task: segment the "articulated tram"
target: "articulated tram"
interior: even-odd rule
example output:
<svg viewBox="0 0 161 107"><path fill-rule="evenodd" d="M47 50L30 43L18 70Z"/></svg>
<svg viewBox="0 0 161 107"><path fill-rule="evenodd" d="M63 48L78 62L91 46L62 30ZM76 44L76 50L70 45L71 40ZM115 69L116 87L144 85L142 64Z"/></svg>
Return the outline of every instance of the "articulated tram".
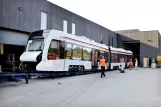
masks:
<svg viewBox="0 0 161 107"><path fill-rule="evenodd" d="M55 72L66 71L75 71L73 72L82 71L89 71L98 70L100 69L99 64L99 60L102 55L105 56L106 62L107 60L108 67L105 69L110 70L118 68L121 64L124 68L128 66L129 59L132 58L133 53L131 51L118 48L110 47L103 44L98 43L93 40L90 39L83 36L78 36L70 34L65 33L61 31L55 30L42 30L40 31L36 31L31 33L24 53L20 56L20 61L23 63L20 65L24 65L26 66L32 70L41 71L51 71Z"/></svg>

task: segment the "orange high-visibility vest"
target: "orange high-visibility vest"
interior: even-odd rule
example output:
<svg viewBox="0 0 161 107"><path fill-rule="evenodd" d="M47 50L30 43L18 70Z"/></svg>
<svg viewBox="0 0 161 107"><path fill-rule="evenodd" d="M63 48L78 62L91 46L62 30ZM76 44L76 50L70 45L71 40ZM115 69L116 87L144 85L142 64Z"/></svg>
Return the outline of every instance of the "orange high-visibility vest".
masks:
<svg viewBox="0 0 161 107"><path fill-rule="evenodd" d="M118 58L115 58L115 62L118 63Z"/></svg>
<svg viewBox="0 0 161 107"><path fill-rule="evenodd" d="M132 64L132 60L130 60L130 67L132 67L133 63Z"/></svg>
<svg viewBox="0 0 161 107"><path fill-rule="evenodd" d="M100 66L106 66L106 60L102 58L100 61Z"/></svg>

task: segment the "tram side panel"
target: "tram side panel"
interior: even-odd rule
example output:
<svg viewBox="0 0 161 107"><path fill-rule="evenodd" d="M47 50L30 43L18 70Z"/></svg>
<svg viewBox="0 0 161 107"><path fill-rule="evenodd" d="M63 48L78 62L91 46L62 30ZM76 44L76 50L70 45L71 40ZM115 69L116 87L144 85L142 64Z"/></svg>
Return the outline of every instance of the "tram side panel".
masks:
<svg viewBox="0 0 161 107"><path fill-rule="evenodd" d="M46 41L46 45L44 46L43 55L43 59L36 67L38 71L67 71L78 68L79 69L80 67L80 70L91 70L92 66L91 57L91 52L92 48L87 48L89 46L85 46L80 43L74 42L76 41L71 41L70 39L64 40L58 40L61 38L56 38L50 35ZM82 49L84 51L86 49L86 53L88 53L89 54L85 56L87 57L82 57L83 55ZM51 54L51 58L50 56ZM90 61L87 61L88 60Z"/></svg>
<svg viewBox="0 0 161 107"><path fill-rule="evenodd" d="M57 40L59 38L55 36L55 38L54 38L51 36L49 36L45 41L45 45L43 51L42 61L37 65L36 70L39 71L62 71L64 70L65 62L64 58L64 54L61 53L64 53L64 48L63 44L65 44L61 41Z"/></svg>
<svg viewBox="0 0 161 107"><path fill-rule="evenodd" d="M75 71L79 70L77 71L91 70L92 69L92 65L91 61L83 61L75 60L71 60L65 59L65 67L64 71ZM75 69L77 70L74 70Z"/></svg>

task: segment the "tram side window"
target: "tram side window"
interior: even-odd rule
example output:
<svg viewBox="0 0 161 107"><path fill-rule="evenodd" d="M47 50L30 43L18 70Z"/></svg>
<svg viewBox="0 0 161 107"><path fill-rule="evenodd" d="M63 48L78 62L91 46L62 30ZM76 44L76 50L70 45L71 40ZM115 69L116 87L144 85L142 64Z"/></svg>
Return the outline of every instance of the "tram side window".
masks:
<svg viewBox="0 0 161 107"><path fill-rule="evenodd" d="M82 60L82 47L81 46L73 45L73 59L78 60Z"/></svg>
<svg viewBox="0 0 161 107"><path fill-rule="evenodd" d="M129 55L126 55L126 61L129 62Z"/></svg>
<svg viewBox="0 0 161 107"><path fill-rule="evenodd" d="M87 61L91 61L91 53L92 49L88 48L83 48L83 60Z"/></svg>
<svg viewBox="0 0 161 107"><path fill-rule="evenodd" d="M125 55L121 54L119 54L119 60L120 58L119 62L123 62L121 63L125 62Z"/></svg>
<svg viewBox="0 0 161 107"><path fill-rule="evenodd" d="M48 60L54 60L59 59L60 55L60 42L58 41L52 40L50 44L50 46L48 52Z"/></svg>
<svg viewBox="0 0 161 107"><path fill-rule="evenodd" d="M116 55L115 53L111 53L111 63L115 63L115 59Z"/></svg>
<svg viewBox="0 0 161 107"><path fill-rule="evenodd" d="M127 62L127 55L124 55L124 62Z"/></svg>
<svg viewBox="0 0 161 107"><path fill-rule="evenodd" d="M72 59L72 44L67 43L66 45L65 54L65 58L68 59Z"/></svg>
<svg viewBox="0 0 161 107"><path fill-rule="evenodd" d="M119 57L120 59L119 54L115 54L115 63L118 63L119 61Z"/></svg>
<svg viewBox="0 0 161 107"><path fill-rule="evenodd" d="M131 55L127 55L127 60L129 63L130 59L132 59L132 56Z"/></svg>
<svg viewBox="0 0 161 107"><path fill-rule="evenodd" d="M98 56L99 54L99 58L102 58L103 55L105 58L105 52L103 51L99 51Z"/></svg>
<svg viewBox="0 0 161 107"><path fill-rule="evenodd" d="M117 54L117 56L115 60L115 61L119 63L120 61L121 55L119 54Z"/></svg>
<svg viewBox="0 0 161 107"><path fill-rule="evenodd" d="M108 54L110 53L106 52L105 53L105 58L107 63L109 59L109 58Z"/></svg>
<svg viewBox="0 0 161 107"><path fill-rule="evenodd" d="M105 58L105 52L103 51L98 50L98 58L97 62L99 62L103 55Z"/></svg>
<svg viewBox="0 0 161 107"><path fill-rule="evenodd" d="M111 56L111 63L118 63L119 61L119 55L115 53L112 53Z"/></svg>

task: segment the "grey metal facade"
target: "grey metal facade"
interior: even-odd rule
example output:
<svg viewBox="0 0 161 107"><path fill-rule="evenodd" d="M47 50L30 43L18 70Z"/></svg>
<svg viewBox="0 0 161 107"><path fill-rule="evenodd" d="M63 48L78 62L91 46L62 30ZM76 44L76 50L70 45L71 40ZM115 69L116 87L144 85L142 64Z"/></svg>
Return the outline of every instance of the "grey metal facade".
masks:
<svg viewBox="0 0 161 107"><path fill-rule="evenodd" d="M0 20L0 27L18 30L21 31L30 32L38 30L40 30L41 22L41 12L43 12L47 13L47 29L50 29L63 30L63 20L67 20L68 22L68 33L71 33L72 31L72 23L75 23L76 27L76 35L81 36L85 36L94 40L100 43L101 41L101 32L103 36L103 43L110 46L117 47L117 34L114 32L97 24L86 19L69 11L62 8L45 0L0 0ZM111 42L110 44L109 42L109 38ZM22 9L21 11L18 9ZM111 41L112 39L113 41L113 42Z"/></svg>

